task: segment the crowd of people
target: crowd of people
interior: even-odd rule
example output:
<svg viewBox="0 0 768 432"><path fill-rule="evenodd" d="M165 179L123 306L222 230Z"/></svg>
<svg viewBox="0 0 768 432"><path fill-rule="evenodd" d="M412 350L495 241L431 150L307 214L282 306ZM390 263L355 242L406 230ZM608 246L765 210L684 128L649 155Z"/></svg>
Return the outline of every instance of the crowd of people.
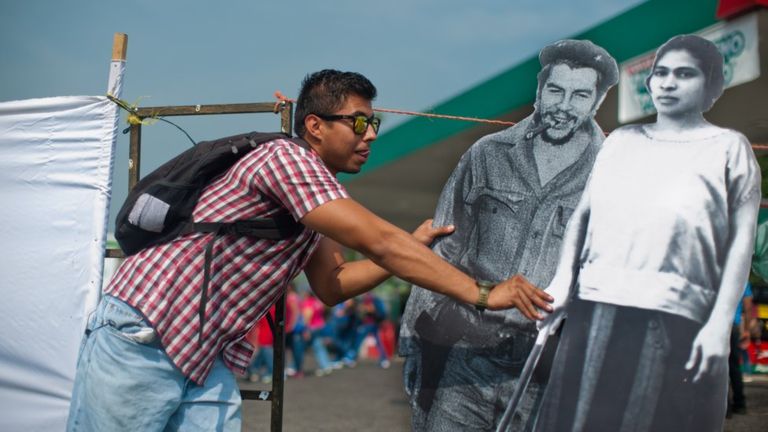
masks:
<svg viewBox="0 0 768 432"><path fill-rule="evenodd" d="M370 337L375 344L378 363L382 368L389 368L392 348L387 349L382 336L382 329L392 325L387 313L387 307L381 297L371 292L365 294L359 298L349 299L330 308L326 306L307 288L296 289L292 286L287 293L285 314L286 350L290 355L286 360L286 376L300 378L306 376L305 353L311 349L315 362L314 375L320 377L325 376L338 369L355 367L366 339ZM273 370L274 336L268 320L265 315L245 338L257 349L246 378L252 382L272 383ZM274 306L268 312L274 319Z"/></svg>

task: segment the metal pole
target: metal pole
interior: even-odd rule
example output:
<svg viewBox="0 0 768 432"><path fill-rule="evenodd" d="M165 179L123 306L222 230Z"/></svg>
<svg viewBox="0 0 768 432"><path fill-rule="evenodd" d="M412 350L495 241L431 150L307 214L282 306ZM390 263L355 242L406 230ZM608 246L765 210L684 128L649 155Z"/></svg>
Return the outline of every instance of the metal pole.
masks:
<svg viewBox="0 0 768 432"><path fill-rule="evenodd" d="M283 294L276 303L275 312L275 328L273 346L273 373L271 406L270 429L273 432L281 432L283 423L284 390L285 386L285 312L286 294ZM280 107L281 127L281 132L292 135L292 104L289 102L283 102Z"/></svg>
<svg viewBox="0 0 768 432"><path fill-rule="evenodd" d="M556 321L552 320L539 331L535 344L527 359L519 378L513 395L498 425L496 432L505 432L509 431L514 414L521 399L527 388L533 373L540 359L544 347L552 329L552 324Z"/></svg>

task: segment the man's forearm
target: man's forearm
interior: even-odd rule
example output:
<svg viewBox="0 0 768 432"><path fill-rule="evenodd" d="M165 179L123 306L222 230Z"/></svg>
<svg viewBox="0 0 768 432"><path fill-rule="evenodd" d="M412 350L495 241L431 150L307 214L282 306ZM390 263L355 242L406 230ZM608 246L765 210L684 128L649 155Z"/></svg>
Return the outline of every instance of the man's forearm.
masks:
<svg viewBox="0 0 768 432"><path fill-rule="evenodd" d="M403 279L432 291L447 295L466 303L473 304L478 300L480 291L471 277L445 261L409 234L373 214L351 199L340 199L322 205L304 216L302 223L340 244L363 253L377 265ZM532 319L542 318L537 308L549 309L550 296L533 286L520 275L499 283L487 297L488 309L504 309L516 307L526 316ZM327 251L317 251L311 260L314 264L309 266L316 279L323 279L322 274L335 270L341 263L334 260Z"/></svg>
<svg viewBox="0 0 768 432"><path fill-rule="evenodd" d="M329 279L323 285L329 288L332 296L329 300L330 304L336 304L364 293L374 288L392 276L390 272L377 265L369 259L365 259L350 262L346 262L339 266L336 271L329 275Z"/></svg>
<svg viewBox="0 0 768 432"><path fill-rule="evenodd" d="M401 278L417 285L436 292L450 296L458 300L471 304L476 301L479 293L474 280L436 255L428 248L404 233L392 232L387 235L387 239L379 245L364 253L371 258L372 263L383 269L387 269Z"/></svg>

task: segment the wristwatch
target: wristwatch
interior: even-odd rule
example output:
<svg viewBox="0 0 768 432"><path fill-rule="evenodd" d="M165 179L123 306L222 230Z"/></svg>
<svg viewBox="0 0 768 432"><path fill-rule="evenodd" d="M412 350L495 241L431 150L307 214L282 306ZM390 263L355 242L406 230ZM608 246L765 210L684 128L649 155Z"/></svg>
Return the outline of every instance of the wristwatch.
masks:
<svg viewBox="0 0 768 432"><path fill-rule="evenodd" d="M487 281L477 280L476 283L479 289L479 295L477 300L475 304L476 309L481 312L485 310L488 306L487 303L490 291L495 287L495 284Z"/></svg>

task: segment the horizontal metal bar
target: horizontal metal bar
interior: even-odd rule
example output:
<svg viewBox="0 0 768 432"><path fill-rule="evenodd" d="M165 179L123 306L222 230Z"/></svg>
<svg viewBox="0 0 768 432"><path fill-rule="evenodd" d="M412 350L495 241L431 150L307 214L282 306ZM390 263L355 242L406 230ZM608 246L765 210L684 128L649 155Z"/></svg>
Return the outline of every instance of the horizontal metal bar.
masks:
<svg viewBox="0 0 768 432"><path fill-rule="evenodd" d="M263 102L261 103L218 104L212 105L197 105L175 106L153 107L142 107L138 108L133 112L138 116L142 118L156 116L184 116L205 115L226 114L253 113L274 112L275 106L275 102Z"/></svg>
<svg viewBox="0 0 768 432"><path fill-rule="evenodd" d="M272 392L267 390L244 390L240 390L242 400L247 400L270 401L272 400Z"/></svg>

